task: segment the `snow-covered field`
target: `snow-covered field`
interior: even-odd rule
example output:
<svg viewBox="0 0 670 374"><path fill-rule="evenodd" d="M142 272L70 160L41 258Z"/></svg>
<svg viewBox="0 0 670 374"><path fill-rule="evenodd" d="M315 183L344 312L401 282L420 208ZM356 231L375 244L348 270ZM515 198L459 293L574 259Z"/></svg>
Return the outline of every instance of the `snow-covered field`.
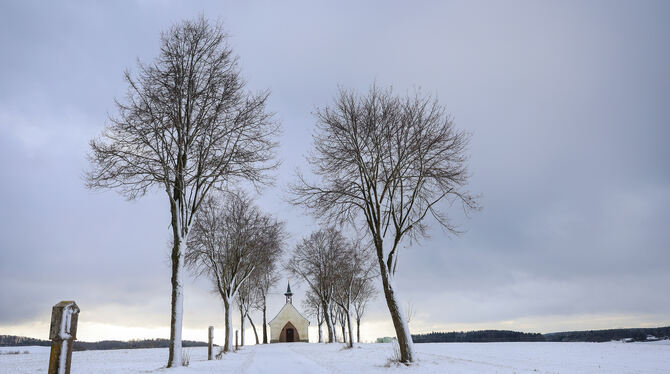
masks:
<svg viewBox="0 0 670 374"><path fill-rule="evenodd" d="M185 349L190 352L191 362L190 367L175 369L163 369L167 359L167 349L146 349L74 352L73 356L72 373L180 373L363 373L367 372L386 373L615 373L670 373L670 341L649 343L479 343L417 344L419 363L410 367L388 365L388 359L393 353L392 344L362 344L352 349L344 349L342 344L307 344L303 343L279 344L244 347L236 353L225 355L222 360L206 361L206 348ZM48 365L49 347L0 347L0 373L45 373ZM2 354L2 352L29 351L28 354Z"/></svg>

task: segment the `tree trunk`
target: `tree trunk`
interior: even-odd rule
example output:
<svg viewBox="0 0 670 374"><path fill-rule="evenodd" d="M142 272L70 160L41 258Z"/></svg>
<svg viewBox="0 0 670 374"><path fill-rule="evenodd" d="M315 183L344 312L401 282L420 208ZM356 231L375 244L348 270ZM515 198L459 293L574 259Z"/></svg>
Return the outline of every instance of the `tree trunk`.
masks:
<svg viewBox="0 0 670 374"><path fill-rule="evenodd" d="M255 337L255 344L259 345L259 339L257 331L255 326L251 318L250 314L247 314L247 318L249 321L252 327Z"/></svg>
<svg viewBox="0 0 670 374"><path fill-rule="evenodd" d="M360 318L358 317L356 318L357 330L357 343L360 343Z"/></svg>
<svg viewBox="0 0 670 374"><path fill-rule="evenodd" d="M243 309L244 308L240 307L240 315L241 319L240 330L240 336L241 334L240 341L240 346L244 346L245 342L245 314L243 313Z"/></svg>
<svg viewBox="0 0 670 374"><path fill-rule="evenodd" d="M182 365L182 328L183 306L183 284L182 280L184 268L184 256L186 248L186 239L180 235L180 226L176 224L177 217L173 216L177 214L174 210L172 220L174 237L171 258L172 271L171 282L172 289L171 298L171 316L170 331L169 354L167 367L177 367Z"/></svg>
<svg viewBox="0 0 670 374"><path fill-rule="evenodd" d="M225 333L224 352L228 352L232 351L234 346L233 343L233 330L232 315L231 302L232 298L224 298L225 328Z"/></svg>
<svg viewBox="0 0 670 374"><path fill-rule="evenodd" d="M267 330L266 311L266 304L264 303L262 312L263 324L263 344L268 344Z"/></svg>
<svg viewBox="0 0 670 374"><path fill-rule="evenodd" d="M335 340L335 329L332 322L329 311L331 306L322 301L322 306L326 312L324 314L324 318L326 323L328 335L328 343L333 343Z"/></svg>
<svg viewBox="0 0 670 374"><path fill-rule="evenodd" d="M345 325L342 320L341 323L341 327L342 331L343 343L347 343L346 334L346 329Z"/></svg>
<svg viewBox="0 0 670 374"><path fill-rule="evenodd" d="M384 293L387 304L394 326L401 355L401 362L406 363L411 363L415 361L415 357L413 343L410 331L403 312L401 308L400 303L394 290L393 279L383 259L383 252L381 247L377 244L377 251Z"/></svg>
<svg viewBox="0 0 670 374"><path fill-rule="evenodd" d="M351 319L351 314L349 310L346 310L347 324L349 339L349 347L352 348L353 348L353 333Z"/></svg>
<svg viewBox="0 0 670 374"><path fill-rule="evenodd" d="M319 343L323 343L323 333L322 329L323 321L320 321L322 322L318 324L318 341Z"/></svg>

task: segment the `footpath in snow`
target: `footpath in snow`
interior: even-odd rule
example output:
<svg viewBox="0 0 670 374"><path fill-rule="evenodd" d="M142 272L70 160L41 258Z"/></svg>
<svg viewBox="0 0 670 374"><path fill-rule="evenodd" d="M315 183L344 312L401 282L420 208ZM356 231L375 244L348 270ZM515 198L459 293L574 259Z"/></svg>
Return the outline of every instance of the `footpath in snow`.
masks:
<svg viewBox="0 0 670 374"><path fill-rule="evenodd" d="M163 369L167 359L168 349L146 349L74 352L72 360L72 374L161 373L181 374L192 373L354 373L574 373L650 373L665 374L670 372L670 341L651 343L619 343L454 343L416 344L419 362L409 367L388 364L388 359L393 353L392 344L361 344L352 349L345 349L343 344L314 344L298 343L265 345L244 347L237 352L225 355L222 360L206 361L206 348L185 349L191 356L190 366L176 369ZM0 347L0 373L45 373L48 365L49 347ZM26 354L2 354L15 351L30 352Z"/></svg>

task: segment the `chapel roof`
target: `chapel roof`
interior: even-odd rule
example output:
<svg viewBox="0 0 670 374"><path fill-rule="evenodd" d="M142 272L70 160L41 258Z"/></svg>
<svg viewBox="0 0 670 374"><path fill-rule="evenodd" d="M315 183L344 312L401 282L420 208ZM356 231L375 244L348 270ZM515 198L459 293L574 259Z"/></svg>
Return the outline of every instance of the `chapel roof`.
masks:
<svg viewBox="0 0 670 374"><path fill-rule="evenodd" d="M277 314L273 319L268 322L271 326L275 320L281 315L283 314L284 310L288 308L287 312L291 314L293 314L293 318L289 318L288 321L294 320L300 318L305 319L309 325L309 319L303 316L293 305L294 304L286 303L280 310ZM285 321L278 321L284 325Z"/></svg>

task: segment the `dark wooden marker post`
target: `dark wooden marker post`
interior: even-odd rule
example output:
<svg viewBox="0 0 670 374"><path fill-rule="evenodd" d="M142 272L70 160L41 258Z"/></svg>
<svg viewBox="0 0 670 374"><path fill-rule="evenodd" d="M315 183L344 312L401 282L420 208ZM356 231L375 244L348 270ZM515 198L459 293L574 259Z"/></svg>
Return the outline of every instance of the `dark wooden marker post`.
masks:
<svg viewBox="0 0 670 374"><path fill-rule="evenodd" d="M76 336L79 308L74 301L61 301L52 308L52 313L50 331L51 348L48 374L69 374L71 366L71 359L74 341L76 340Z"/></svg>
<svg viewBox="0 0 670 374"><path fill-rule="evenodd" d="M208 331L208 360L212 360L213 358L213 340L214 330L214 326L209 326Z"/></svg>

